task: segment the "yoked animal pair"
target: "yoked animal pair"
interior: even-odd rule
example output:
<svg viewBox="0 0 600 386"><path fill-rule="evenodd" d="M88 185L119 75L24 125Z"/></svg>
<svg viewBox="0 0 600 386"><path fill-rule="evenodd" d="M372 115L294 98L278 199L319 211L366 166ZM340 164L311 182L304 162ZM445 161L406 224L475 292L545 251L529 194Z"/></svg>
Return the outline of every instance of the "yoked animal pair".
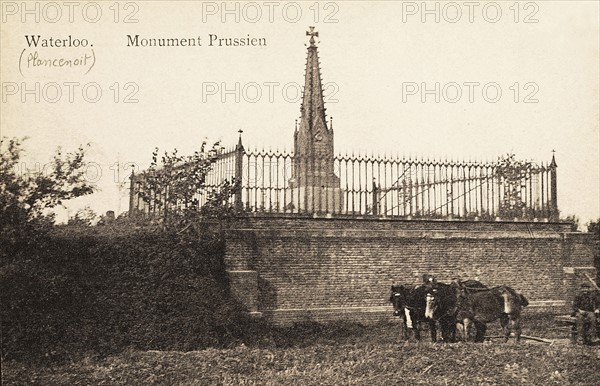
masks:
<svg viewBox="0 0 600 386"><path fill-rule="evenodd" d="M438 282L432 277L424 274L424 283L418 286L410 285L392 285L390 299L394 308L394 314L402 319L404 339L408 339L411 330L416 340L420 339L420 323L428 323L432 341L437 342L437 325L440 329L442 340L446 342L454 342L457 338L457 324L465 341L483 342L488 323L499 320L504 334L504 342L510 338L511 330L515 332L516 341L520 341L521 329L521 310L528 305L528 300L509 286L502 285L490 288L476 280L454 280L449 284Z"/></svg>

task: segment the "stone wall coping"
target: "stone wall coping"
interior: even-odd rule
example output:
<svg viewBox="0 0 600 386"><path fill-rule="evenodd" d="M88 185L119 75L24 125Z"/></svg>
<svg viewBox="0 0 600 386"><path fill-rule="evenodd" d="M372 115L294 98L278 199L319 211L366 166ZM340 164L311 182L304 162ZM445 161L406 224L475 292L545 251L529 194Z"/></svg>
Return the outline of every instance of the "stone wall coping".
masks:
<svg viewBox="0 0 600 386"><path fill-rule="evenodd" d="M365 217L312 217L297 215L277 216L254 216L237 218L228 223L228 229L250 228L257 229L271 229L277 227L290 228L292 222L296 230L308 227L313 229L320 228L350 228L354 227L367 228L374 224L387 229L406 229L447 230L451 229L458 230L472 229L477 230L493 230L499 228L509 231L536 232L553 232L563 234L571 234L571 223L532 221L497 221L454 219L415 219L380 217L369 216ZM578 235L583 233L574 233Z"/></svg>
<svg viewBox="0 0 600 386"><path fill-rule="evenodd" d="M409 238L420 239L426 238L431 239L540 239L553 239L560 240L562 237L560 233L552 232L535 232L511 231L469 231L447 230L372 230L364 229L356 230L334 229L267 229L235 228L227 231L230 236L244 237L250 233L257 237L296 238L348 238L371 239Z"/></svg>
<svg viewBox="0 0 600 386"><path fill-rule="evenodd" d="M448 218L417 218L390 216L372 215L360 215L360 216L349 214L308 214L296 213L292 214L288 213L252 213L244 217L239 217L233 221L248 219L253 220L288 219L293 220L301 219L306 220L331 221L365 221L388 222L428 222L475 223L487 223L496 224L500 223L513 224L551 224L565 226L571 228L572 222L556 221L545 218L541 218L532 220L526 219L517 219L513 220L503 219L494 220L480 219Z"/></svg>

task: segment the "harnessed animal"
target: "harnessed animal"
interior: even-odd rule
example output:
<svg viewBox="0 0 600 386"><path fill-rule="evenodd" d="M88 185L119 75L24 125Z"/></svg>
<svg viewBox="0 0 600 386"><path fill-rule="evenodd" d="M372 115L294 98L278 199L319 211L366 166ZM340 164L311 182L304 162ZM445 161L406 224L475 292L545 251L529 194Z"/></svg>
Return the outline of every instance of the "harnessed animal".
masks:
<svg viewBox="0 0 600 386"><path fill-rule="evenodd" d="M521 310L529 304L527 299L510 287L506 286L500 286L487 289L468 290L460 287L455 289L457 300L456 304L457 308L456 318L459 323L462 323L464 336L468 338L469 326L475 323L476 331L475 342L482 342L487 328L486 324L499 319L504 333L504 342L508 341L511 331L515 331L516 340L519 341L521 333Z"/></svg>
<svg viewBox="0 0 600 386"><path fill-rule="evenodd" d="M413 331L415 339L420 340L420 324L426 321L429 325L432 343L437 341L437 333L435 321L425 319L425 307L424 296L426 289L424 285L417 286L401 285L392 285L390 300L394 308L394 315L398 316L402 319L403 329L403 336L406 341L409 337L409 331Z"/></svg>
<svg viewBox="0 0 600 386"><path fill-rule="evenodd" d="M453 287L447 284L432 281L425 286L425 308L424 317L434 323L439 322L442 335L443 342L454 342L456 339L456 316L457 308L455 291Z"/></svg>

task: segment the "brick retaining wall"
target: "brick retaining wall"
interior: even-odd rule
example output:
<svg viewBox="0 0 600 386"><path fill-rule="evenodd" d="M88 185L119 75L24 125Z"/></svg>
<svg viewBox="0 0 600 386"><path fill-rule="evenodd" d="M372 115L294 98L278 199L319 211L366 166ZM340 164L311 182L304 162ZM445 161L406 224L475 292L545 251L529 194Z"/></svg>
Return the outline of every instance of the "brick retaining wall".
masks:
<svg viewBox="0 0 600 386"><path fill-rule="evenodd" d="M593 251L591 235L569 233L571 224L534 222L530 223L509 222L390 220L386 219L290 218L281 216L269 218L248 218L235 222L227 233L226 264L231 276L233 293L253 312L260 312L266 318L276 323L349 319L365 322L391 318L391 307L388 302L391 283L419 284L423 273L433 274L441 281L448 281L455 277L476 278L491 286L506 283L529 298L532 307L559 307L569 301L571 288L578 277L574 272L584 268L593 270Z"/></svg>

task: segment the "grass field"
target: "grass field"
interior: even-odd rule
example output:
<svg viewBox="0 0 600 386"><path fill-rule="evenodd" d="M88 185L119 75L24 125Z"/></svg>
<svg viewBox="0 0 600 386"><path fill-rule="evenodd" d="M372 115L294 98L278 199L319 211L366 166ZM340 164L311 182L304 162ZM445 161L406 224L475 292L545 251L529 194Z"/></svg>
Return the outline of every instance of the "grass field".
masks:
<svg viewBox="0 0 600 386"><path fill-rule="evenodd" d="M338 324L328 325L306 324L286 329L259 330L249 338L230 347L186 352L166 351L138 351L131 349L114 356L100 358L90 355L72 362L53 366L6 362L2 364L3 384L72 385L82 384L97 385L253 385L475 385L600 385L600 348L569 345L565 331L555 329L552 318L542 316L525 320L524 334L557 340L553 344L509 341L505 344L495 339L482 344L467 343L433 344L427 339L421 342L400 340L399 323L368 326L353 324ZM490 326L490 334L500 333L496 323Z"/></svg>

